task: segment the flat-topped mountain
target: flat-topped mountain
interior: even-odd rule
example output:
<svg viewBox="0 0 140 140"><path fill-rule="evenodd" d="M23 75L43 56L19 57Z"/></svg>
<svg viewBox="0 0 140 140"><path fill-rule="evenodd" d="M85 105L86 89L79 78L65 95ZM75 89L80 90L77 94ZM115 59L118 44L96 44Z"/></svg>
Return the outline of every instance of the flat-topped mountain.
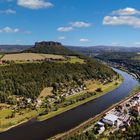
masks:
<svg viewBox="0 0 140 140"><path fill-rule="evenodd" d="M69 55L71 55L75 54L75 53L67 48L64 47L61 43L57 42L49 41L50 42L43 41L41 42L36 42L34 47L28 49L23 52L38 53L53 54Z"/></svg>

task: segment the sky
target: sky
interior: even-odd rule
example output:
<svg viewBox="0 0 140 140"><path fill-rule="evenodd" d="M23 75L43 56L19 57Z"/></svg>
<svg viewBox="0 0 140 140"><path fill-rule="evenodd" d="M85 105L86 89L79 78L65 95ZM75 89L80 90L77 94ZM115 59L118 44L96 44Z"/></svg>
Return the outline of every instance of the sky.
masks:
<svg viewBox="0 0 140 140"><path fill-rule="evenodd" d="M26 45L33 44L38 41L56 41L60 42L65 45L82 46L108 45L113 46L133 46L140 47L140 0L0 0L0 44L19 44Z"/></svg>

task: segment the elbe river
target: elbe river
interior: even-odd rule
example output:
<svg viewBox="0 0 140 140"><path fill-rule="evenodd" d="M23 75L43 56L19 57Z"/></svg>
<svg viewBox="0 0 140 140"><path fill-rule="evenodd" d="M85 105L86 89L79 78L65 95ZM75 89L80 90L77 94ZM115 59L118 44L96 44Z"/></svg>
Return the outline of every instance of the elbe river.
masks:
<svg viewBox="0 0 140 140"><path fill-rule="evenodd" d="M139 82L130 75L125 72L122 71L117 69L113 69L117 72L123 76L124 80L120 87L104 95L85 104L68 111L61 114L57 116L52 118L45 121L39 122L35 120L32 120L23 124L20 125L0 134L0 140L45 140L55 135L69 130L75 127L81 123L98 114L105 110L113 104L114 104L120 101L126 97L132 90L134 88L139 85Z"/></svg>

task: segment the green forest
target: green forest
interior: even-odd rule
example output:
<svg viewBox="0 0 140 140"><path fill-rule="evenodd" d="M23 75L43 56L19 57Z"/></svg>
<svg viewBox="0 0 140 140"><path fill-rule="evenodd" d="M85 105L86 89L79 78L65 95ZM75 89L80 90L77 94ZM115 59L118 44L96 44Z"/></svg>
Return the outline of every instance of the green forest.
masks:
<svg viewBox="0 0 140 140"><path fill-rule="evenodd" d="M52 86L53 87L55 92L61 83L68 83L69 81L73 81L78 83L79 81L81 82L87 79L97 79L101 80L106 79L112 79L113 77L116 73L112 70L106 66L94 60L87 60L87 62L83 64L77 63L71 64L73 63L64 63L48 62L24 64L18 64L12 63L9 65L0 67L0 102L2 103L9 102L8 97L11 95L19 95L28 98L36 99L39 95L43 88Z"/></svg>

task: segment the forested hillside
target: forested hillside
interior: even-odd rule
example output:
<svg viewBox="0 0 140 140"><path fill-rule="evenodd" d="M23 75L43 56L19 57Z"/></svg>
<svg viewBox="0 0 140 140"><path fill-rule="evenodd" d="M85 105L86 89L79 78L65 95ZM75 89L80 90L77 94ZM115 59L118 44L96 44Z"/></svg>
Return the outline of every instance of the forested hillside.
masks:
<svg viewBox="0 0 140 140"><path fill-rule="evenodd" d="M121 52L111 52L113 53L108 52L104 52L100 54L95 57L104 61L110 62L114 64L119 66L119 67L129 71L129 72L134 73L139 80L140 80L140 55L137 51L137 53L131 52L127 53Z"/></svg>
<svg viewBox="0 0 140 140"><path fill-rule="evenodd" d="M115 74L116 73L106 66L101 64L100 63L93 60L87 60L87 62L83 64L77 63L71 64L73 63L65 63L45 62L40 63L24 64L13 64L6 66L1 66L0 69L0 102L6 102L8 99L9 95L20 95L25 97L29 97L34 99L39 95L41 91L44 87L53 86L55 91L57 87L58 88L61 83L65 83L66 85L71 81L75 81L75 83L82 82L87 79L95 79L102 80L106 79L107 80L112 79Z"/></svg>

